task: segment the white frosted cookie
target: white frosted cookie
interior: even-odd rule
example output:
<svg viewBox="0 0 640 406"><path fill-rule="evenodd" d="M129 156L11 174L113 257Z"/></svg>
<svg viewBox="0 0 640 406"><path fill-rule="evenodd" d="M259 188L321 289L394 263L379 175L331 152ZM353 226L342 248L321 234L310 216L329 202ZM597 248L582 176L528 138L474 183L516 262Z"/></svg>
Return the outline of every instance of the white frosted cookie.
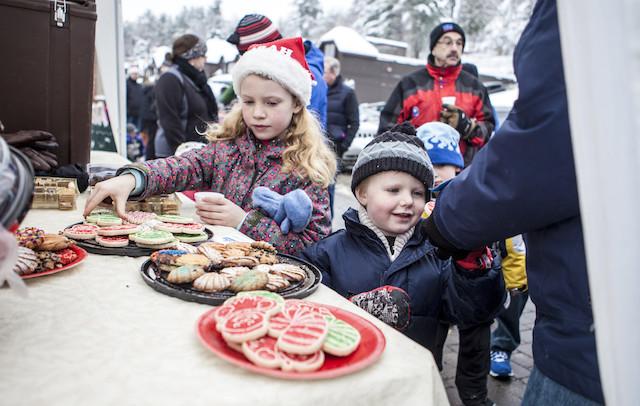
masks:
<svg viewBox="0 0 640 406"><path fill-rule="evenodd" d="M268 336L265 336L257 339L246 341L242 343L241 351L249 361L256 365L272 369L276 369L280 368L281 362L276 346L276 339Z"/></svg>
<svg viewBox="0 0 640 406"><path fill-rule="evenodd" d="M232 314L221 322L220 331L226 342L241 343L250 340L254 340L266 335L268 328L268 317L267 313L259 311L248 311L237 312Z"/></svg>
<svg viewBox="0 0 640 406"><path fill-rule="evenodd" d="M113 236L97 236L96 241L99 245L107 247L115 248L124 247L128 246L129 242L128 236L119 236L115 235Z"/></svg>
<svg viewBox="0 0 640 406"><path fill-rule="evenodd" d="M125 216L128 222L134 224L142 224L157 217L157 214L150 212L136 211L131 212L127 212Z"/></svg>
<svg viewBox="0 0 640 406"><path fill-rule="evenodd" d="M159 244L147 244L137 241L136 240L136 245L141 248L145 248L157 250L166 249L175 247L175 244L179 241L174 239L174 240L165 243Z"/></svg>
<svg viewBox="0 0 640 406"><path fill-rule="evenodd" d="M308 372L315 371L321 368L325 360L324 351L319 350L311 354L302 355L300 354L293 354L277 349L278 355L281 365L281 369L285 371Z"/></svg>

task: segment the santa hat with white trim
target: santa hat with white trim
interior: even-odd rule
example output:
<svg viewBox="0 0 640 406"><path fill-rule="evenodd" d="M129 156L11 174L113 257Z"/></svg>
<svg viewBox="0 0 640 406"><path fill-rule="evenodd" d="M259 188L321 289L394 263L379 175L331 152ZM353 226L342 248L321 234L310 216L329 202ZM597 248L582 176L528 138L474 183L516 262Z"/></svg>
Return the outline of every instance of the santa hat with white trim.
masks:
<svg viewBox="0 0 640 406"><path fill-rule="evenodd" d="M299 99L302 105L307 106L310 101L313 76L306 61L304 45L300 37L288 38L266 43L253 45L242 56L232 70L233 87L236 94L240 95L240 86L245 77L252 74L258 75L274 81L281 85Z"/></svg>

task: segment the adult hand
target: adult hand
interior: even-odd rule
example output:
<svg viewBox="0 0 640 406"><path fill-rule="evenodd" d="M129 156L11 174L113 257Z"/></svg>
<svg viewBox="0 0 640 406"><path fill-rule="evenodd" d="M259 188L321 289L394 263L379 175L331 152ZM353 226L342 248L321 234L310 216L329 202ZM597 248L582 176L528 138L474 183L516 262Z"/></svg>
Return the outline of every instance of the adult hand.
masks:
<svg viewBox="0 0 640 406"><path fill-rule="evenodd" d="M130 194L135 188L135 177L131 174L124 174L96 184L86 202L83 215L86 216L105 199L110 198L115 204L116 214L120 217L124 219L126 203Z"/></svg>
<svg viewBox="0 0 640 406"><path fill-rule="evenodd" d="M444 104L443 109L440 113L440 117L439 121L446 123L458 131L458 132L463 139L467 139L470 135L475 124L473 119L470 119L466 113L459 107L452 105Z"/></svg>
<svg viewBox="0 0 640 406"><path fill-rule="evenodd" d="M32 143L39 141L55 141L55 137L50 133L45 131L37 130L23 130L13 133L1 134L2 136L8 144L18 148L24 146L33 146Z"/></svg>
<svg viewBox="0 0 640 406"><path fill-rule="evenodd" d="M223 196L208 196L196 203L196 213L205 224L228 226L235 228L244 220L246 213L243 209Z"/></svg>

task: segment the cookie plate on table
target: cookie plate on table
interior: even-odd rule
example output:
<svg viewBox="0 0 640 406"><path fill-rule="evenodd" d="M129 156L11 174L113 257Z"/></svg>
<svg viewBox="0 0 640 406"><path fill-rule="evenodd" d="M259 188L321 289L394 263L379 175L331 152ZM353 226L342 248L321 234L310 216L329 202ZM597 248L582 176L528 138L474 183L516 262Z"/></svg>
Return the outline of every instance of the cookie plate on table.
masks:
<svg viewBox="0 0 640 406"><path fill-rule="evenodd" d="M40 272L23 275L20 277L23 279L29 279L52 274L67 270L72 268L78 265L85 260L88 255L86 251L76 245L71 245L68 249L72 250L76 253L77 257L74 261L60 267Z"/></svg>
<svg viewBox="0 0 640 406"><path fill-rule="evenodd" d="M196 290L189 284L179 284L168 282L166 278L166 274L159 270L151 260L147 260L142 265L140 269L141 275L144 281L152 288L161 293L187 301L213 305L220 305L227 299L235 295L235 293L230 291L212 292L209 293ZM280 263L290 264L298 266L306 273L305 278L301 282L294 283L277 293L288 299L300 299L308 296L316 291L322 280L322 276L319 270L314 266L295 257L284 254L275 254Z"/></svg>
<svg viewBox="0 0 640 406"><path fill-rule="evenodd" d="M353 313L333 306L321 304L320 306L328 309L335 317L348 323L359 331L361 340L356 350L348 356L340 357L326 354L323 365L318 370L311 372L298 372L267 368L253 363L246 358L243 353L237 351L228 346L221 334L216 328L216 322L213 315L217 308L209 310L200 317L197 324L197 333L202 343L216 355L233 364L250 371L278 378L297 380L326 379L333 378L356 372L369 366L379 359L386 345L385 337L378 327L369 321Z"/></svg>
<svg viewBox="0 0 640 406"><path fill-rule="evenodd" d="M90 253L102 255L112 255L134 257L148 256L160 248L145 248L138 246L135 242L130 240L127 246L121 247L109 247L101 245L94 239L76 239L72 237L68 237L71 239L78 245ZM213 236L213 232L205 227L204 231L207 235L207 240L210 240ZM81 222L77 222L68 227L85 224ZM190 244L194 245L198 245L198 242Z"/></svg>

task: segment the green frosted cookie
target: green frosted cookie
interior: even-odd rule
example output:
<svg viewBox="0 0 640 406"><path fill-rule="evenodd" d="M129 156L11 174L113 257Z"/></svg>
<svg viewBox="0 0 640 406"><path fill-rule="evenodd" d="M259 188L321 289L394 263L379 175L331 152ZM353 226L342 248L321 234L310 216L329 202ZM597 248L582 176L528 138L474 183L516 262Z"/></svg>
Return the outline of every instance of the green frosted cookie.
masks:
<svg viewBox="0 0 640 406"><path fill-rule="evenodd" d="M170 223L177 223L184 224L193 223L193 219L192 218L176 215L161 215L156 218L158 221Z"/></svg>
<svg viewBox="0 0 640 406"><path fill-rule="evenodd" d="M359 344L361 339L361 336L358 330L349 324L340 319L329 317L324 317L329 323L329 331L323 345L323 349L326 353L337 356L346 356L355 351Z"/></svg>
<svg viewBox="0 0 640 406"><path fill-rule="evenodd" d="M189 243L196 242L207 241L208 237L207 233L203 232L198 234L193 234L177 233L173 235L180 241Z"/></svg>
<svg viewBox="0 0 640 406"><path fill-rule="evenodd" d="M93 214L93 213L86 217L86 222L96 224L100 226L105 226L118 225L122 224L122 219L114 214L110 213L101 213Z"/></svg>
<svg viewBox="0 0 640 406"><path fill-rule="evenodd" d="M279 307L282 308L284 307L285 299L280 295L274 292L263 290L255 290L253 291L246 291L238 292L236 296L260 296L275 300Z"/></svg>
<svg viewBox="0 0 640 406"><path fill-rule="evenodd" d="M148 230L140 232L133 234L131 234L129 238L137 243L148 245L155 245L164 244L170 242L174 240L173 234L165 231L155 230Z"/></svg>

